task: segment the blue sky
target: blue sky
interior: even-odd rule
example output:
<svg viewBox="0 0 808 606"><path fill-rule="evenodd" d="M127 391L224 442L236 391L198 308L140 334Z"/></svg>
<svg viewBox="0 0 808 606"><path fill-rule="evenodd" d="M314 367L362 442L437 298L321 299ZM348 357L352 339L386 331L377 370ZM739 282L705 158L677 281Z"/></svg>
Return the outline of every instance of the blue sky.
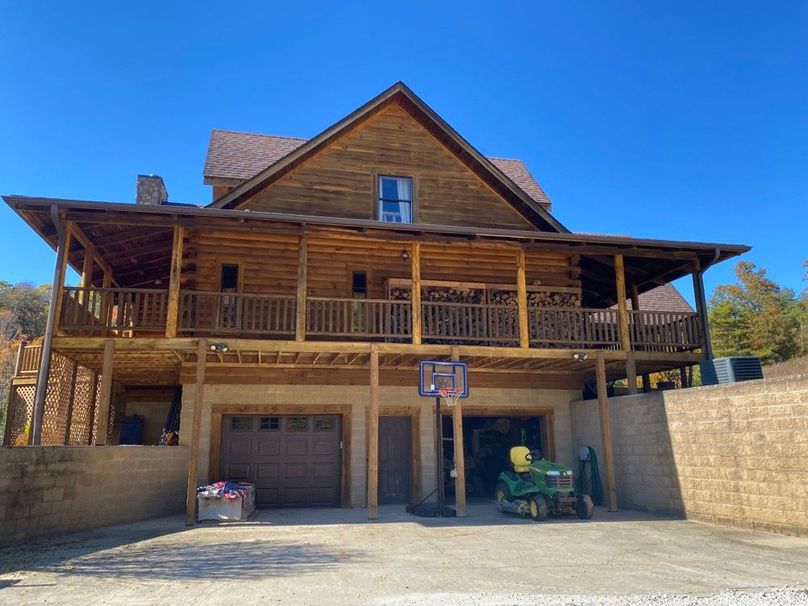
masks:
<svg viewBox="0 0 808 606"><path fill-rule="evenodd" d="M801 290L802 264L808 254L808 3L800 2L480 2L341 3L190 3L138 2L125 11L108 2L57 3L0 1L0 192L131 202L137 173L162 174L173 201L205 203L211 195L202 182L202 165L211 128L310 137L400 78L484 154L523 158L553 199L556 216L573 230L661 238L750 244L755 248L746 258L766 268L775 281ZM46 282L52 275L53 253L3 204L0 210L0 280ZM707 288L733 280L731 261L708 271Z"/></svg>

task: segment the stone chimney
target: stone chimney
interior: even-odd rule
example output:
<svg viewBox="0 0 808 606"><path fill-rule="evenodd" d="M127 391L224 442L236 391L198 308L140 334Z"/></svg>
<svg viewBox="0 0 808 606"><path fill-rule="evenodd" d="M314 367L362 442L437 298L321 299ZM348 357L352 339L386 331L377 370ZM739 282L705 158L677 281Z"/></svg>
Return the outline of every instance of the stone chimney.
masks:
<svg viewBox="0 0 808 606"><path fill-rule="evenodd" d="M136 204L141 205L160 205L165 204L168 200L168 194L162 178L157 175L138 175L136 195Z"/></svg>

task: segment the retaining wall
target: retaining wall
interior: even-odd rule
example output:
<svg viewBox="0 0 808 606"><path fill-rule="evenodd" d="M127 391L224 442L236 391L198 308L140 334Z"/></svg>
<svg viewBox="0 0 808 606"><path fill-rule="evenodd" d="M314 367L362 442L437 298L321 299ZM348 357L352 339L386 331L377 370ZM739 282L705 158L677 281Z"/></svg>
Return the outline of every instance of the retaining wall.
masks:
<svg viewBox="0 0 808 606"><path fill-rule="evenodd" d="M808 374L800 376L609 398L609 405L618 503L621 508L680 514L690 519L799 536L808 536ZM573 444L576 448L584 444L595 447L601 462L601 473L605 483L597 400L572 403L571 410Z"/></svg>
<svg viewBox="0 0 808 606"><path fill-rule="evenodd" d="M22 541L32 537L71 532L184 512L185 492L189 455L187 447L100 446L96 447L36 447L0 448L0 545Z"/></svg>

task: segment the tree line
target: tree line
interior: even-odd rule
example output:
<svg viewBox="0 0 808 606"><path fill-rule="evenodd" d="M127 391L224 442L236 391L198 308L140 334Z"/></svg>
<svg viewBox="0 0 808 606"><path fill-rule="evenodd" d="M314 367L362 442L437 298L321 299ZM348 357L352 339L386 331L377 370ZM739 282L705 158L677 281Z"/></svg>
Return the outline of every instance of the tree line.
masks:
<svg viewBox="0 0 808 606"><path fill-rule="evenodd" d="M0 280L0 440L3 435L11 381L19 345L21 341L28 341L41 337L45 331L50 293L50 285L35 286L29 283L12 284Z"/></svg>
<svg viewBox="0 0 808 606"><path fill-rule="evenodd" d="M741 261L735 267L737 283L717 286L709 302L708 313L714 352L715 356L751 355L760 357L764 364L775 364L808 355L808 287L798 294L792 289L782 287L766 276L766 270L746 261ZM808 260L803 263L804 281L808 281Z"/></svg>

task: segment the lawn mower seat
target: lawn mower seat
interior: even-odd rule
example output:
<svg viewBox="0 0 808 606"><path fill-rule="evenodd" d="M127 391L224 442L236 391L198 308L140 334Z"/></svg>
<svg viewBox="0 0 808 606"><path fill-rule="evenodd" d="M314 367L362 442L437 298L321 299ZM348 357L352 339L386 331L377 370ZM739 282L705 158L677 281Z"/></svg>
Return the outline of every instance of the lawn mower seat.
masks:
<svg viewBox="0 0 808 606"><path fill-rule="evenodd" d="M518 446L510 448L510 460L516 473L522 473L529 472L532 459L528 448L523 446Z"/></svg>

